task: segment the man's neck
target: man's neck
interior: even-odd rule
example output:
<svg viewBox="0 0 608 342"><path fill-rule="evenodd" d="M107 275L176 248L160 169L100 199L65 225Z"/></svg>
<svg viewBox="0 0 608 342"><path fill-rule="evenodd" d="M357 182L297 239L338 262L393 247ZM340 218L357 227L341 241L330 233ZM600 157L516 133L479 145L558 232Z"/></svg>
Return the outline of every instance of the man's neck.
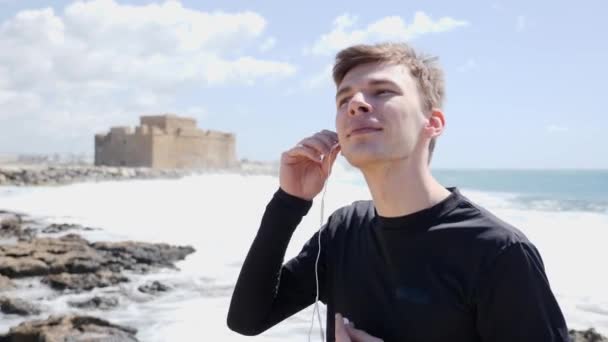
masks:
<svg viewBox="0 0 608 342"><path fill-rule="evenodd" d="M438 203L450 195L450 191L444 187L432 176L428 167L425 163L409 163L407 159L403 159L361 169L370 190L376 210L380 216L389 217L396 217L411 214L428 208Z"/></svg>

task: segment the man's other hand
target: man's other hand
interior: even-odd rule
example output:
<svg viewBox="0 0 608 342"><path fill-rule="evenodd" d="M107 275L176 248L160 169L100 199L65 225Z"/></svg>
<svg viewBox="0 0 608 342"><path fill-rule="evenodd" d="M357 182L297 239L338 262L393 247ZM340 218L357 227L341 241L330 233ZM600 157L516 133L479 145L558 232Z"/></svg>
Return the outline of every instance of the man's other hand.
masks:
<svg viewBox="0 0 608 342"><path fill-rule="evenodd" d="M335 317L335 342L383 342L383 340L372 336L361 330L355 328L354 323L350 322L345 324L344 319L341 314L337 313Z"/></svg>

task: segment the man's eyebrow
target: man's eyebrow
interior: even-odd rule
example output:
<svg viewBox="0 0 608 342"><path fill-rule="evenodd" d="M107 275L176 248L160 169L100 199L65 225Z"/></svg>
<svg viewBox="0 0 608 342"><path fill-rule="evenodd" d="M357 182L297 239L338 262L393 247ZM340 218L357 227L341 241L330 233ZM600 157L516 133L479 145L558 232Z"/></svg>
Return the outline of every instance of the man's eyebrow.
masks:
<svg viewBox="0 0 608 342"><path fill-rule="evenodd" d="M372 86L387 85L398 88L400 87L394 82L390 80L386 79L373 79L368 82L368 85ZM342 94L350 92L352 88L349 86L347 86L337 91L335 98L338 99Z"/></svg>
<svg viewBox="0 0 608 342"><path fill-rule="evenodd" d="M399 86L394 82L390 80L386 79L375 79L377 80L373 80L369 81L369 85L387 85L399 88Z"/></svg>

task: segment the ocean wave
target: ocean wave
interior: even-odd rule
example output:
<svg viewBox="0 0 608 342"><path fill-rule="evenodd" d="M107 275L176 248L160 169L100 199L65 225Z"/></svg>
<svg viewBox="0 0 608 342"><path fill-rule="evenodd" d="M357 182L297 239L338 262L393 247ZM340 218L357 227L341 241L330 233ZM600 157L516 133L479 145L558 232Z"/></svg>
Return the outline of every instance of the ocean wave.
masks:
<svg viewBox="0 0 608 342"><path fill-rule="evenodd" d="M591 212L595 213L608 214L608 201L596 201L577 199L555 199L538 197L524 196L518 196L511 201L516 208L528 210L570 212L573 211Z"/></svg>

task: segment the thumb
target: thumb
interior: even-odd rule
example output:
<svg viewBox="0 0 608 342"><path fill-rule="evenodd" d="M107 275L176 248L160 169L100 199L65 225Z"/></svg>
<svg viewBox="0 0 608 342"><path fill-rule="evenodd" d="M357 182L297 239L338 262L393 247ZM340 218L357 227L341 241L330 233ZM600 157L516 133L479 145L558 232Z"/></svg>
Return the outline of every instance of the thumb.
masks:
<svg viewBox="0 0 608 342"><path fill-rule="evenodd" d="M335 341L338 342L351 342L351 340L348 333L347 332L342 315L340 313L336 313L335 318Z"/></svg>

